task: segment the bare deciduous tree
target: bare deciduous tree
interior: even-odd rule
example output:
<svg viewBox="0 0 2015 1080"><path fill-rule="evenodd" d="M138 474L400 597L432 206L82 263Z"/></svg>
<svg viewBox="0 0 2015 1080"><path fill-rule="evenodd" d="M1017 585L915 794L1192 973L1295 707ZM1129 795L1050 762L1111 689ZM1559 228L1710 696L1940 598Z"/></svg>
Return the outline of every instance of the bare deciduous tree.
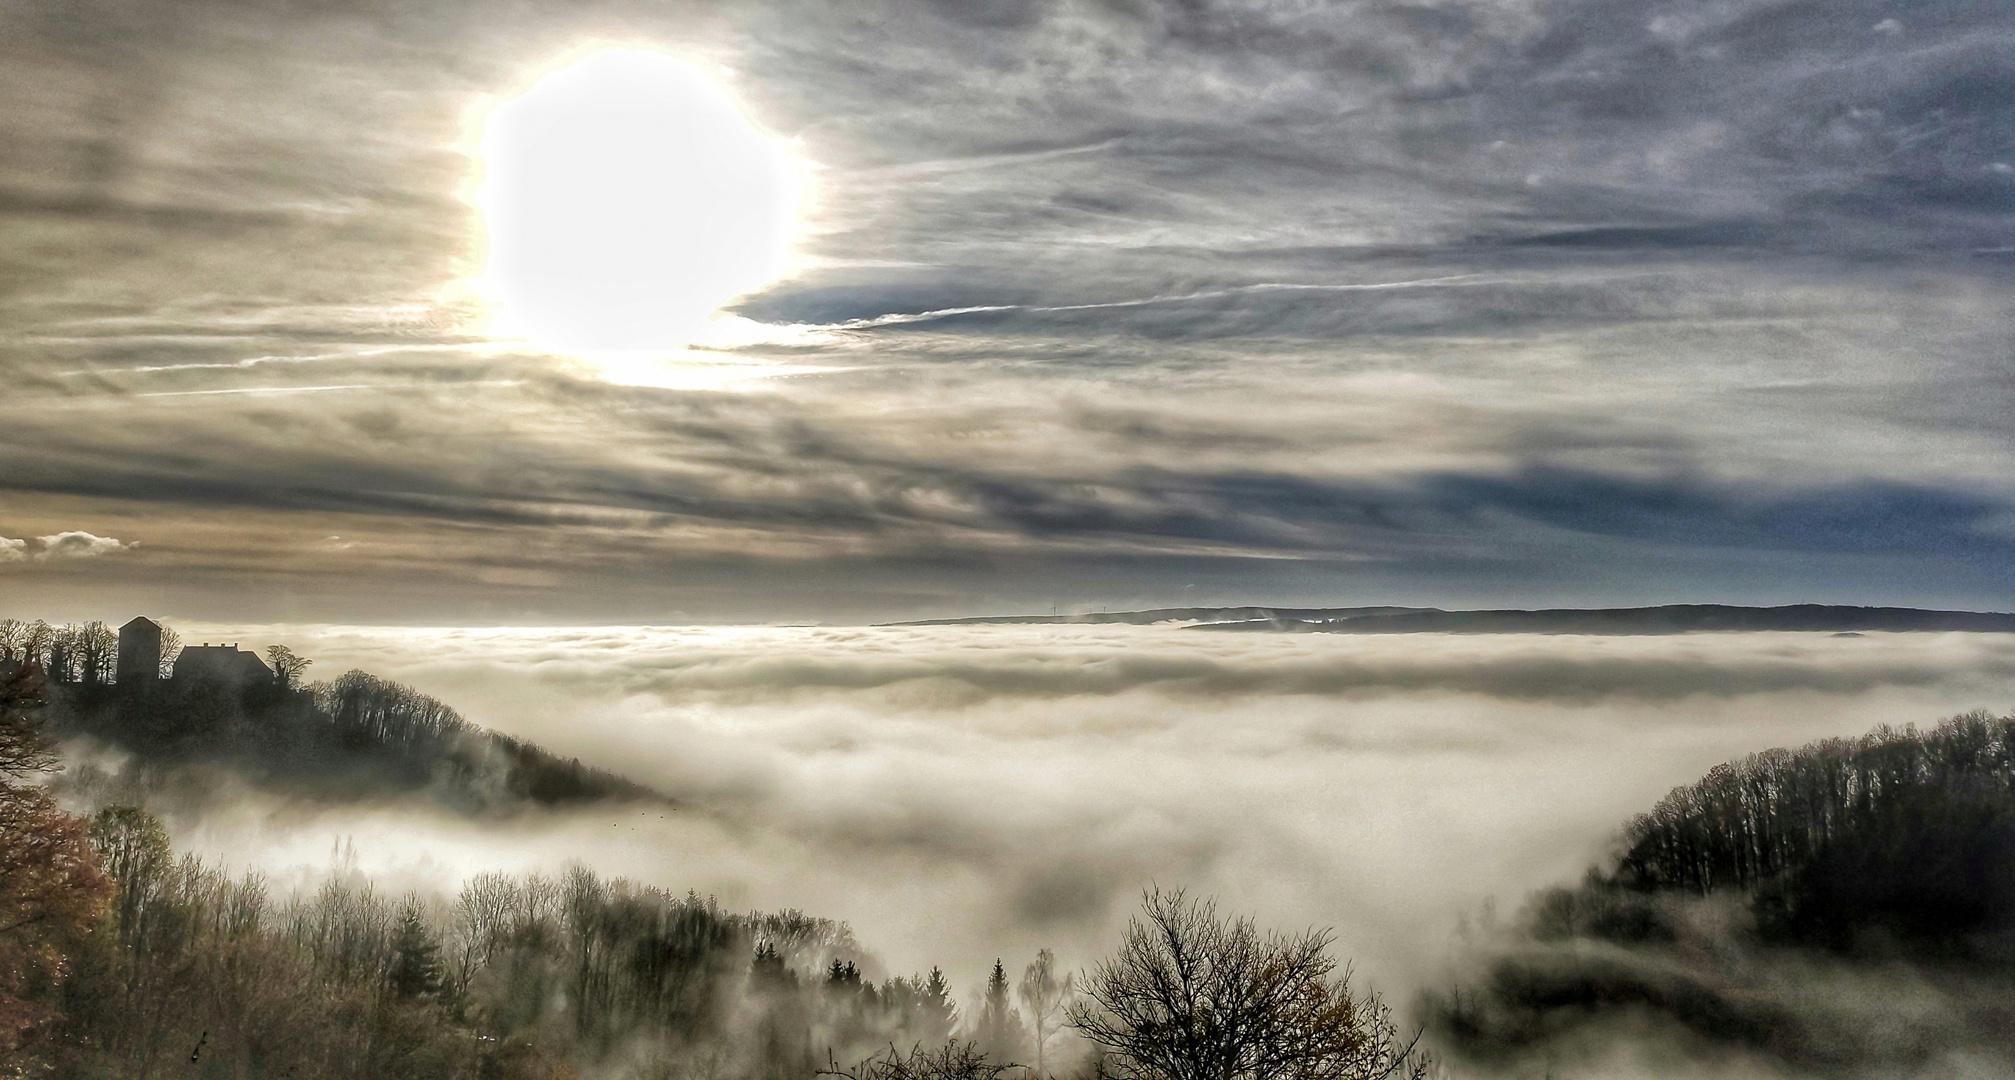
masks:
<svg viewBox="0 0 2015 1080"><path fill-rule="evenodd" d="M23 661L41 664L48 670L50 663L50 652L55 642L57 629L44 620L37 620L27 627L22 637Z"/></svg>
<svg viewBox="0 0 2015 1080"><path fill-rule="evenodd" d="M515 880L502 873L489 872L476 875L463 885L454 908L454 965L451 973L453 987L458 990L465 988L478 971L489 965L513 930L512 919L521 902L520 891Z"/></svg>
<svg viewBox="0 0 2015 1080"><path fill-rule="evenodd" d="M1335 963L1327 954L1329 931L1311 931L1297 936L1261 935L1248 918L1219 919L1214 904L1156 890L1145 896L1143 913L1130 922L1118 955L1096 966L1081 986L1082 996L1066 1010L1072 1026L1107 1051L1104 1070L1121 1080L1380 1080L1397 1076L1421 1080L1430 1066L1401 1035L1377 996L1353 997L1346 974L1331 980Z"/></svg>
<svg viewBox="0 0 2015 1080"><path fill-rule="evenodd" d="M114 805L101 808L91 823L91 841L104 870L117 887L116 928L122 945L130 950L141 945L149 924L145 916L173 862L168 835L161 821L138 806Z"/></svg>
<svg viewBox="0 0 2015 1080"><path fill-rule="evenodd" d="M79 681L93 684L105 684L113 681L116 668L118 642L116 633L100 621L91 621L75 628L75 644Z"/></svg>
<svg viewBox="0 0 2015 1080"><path fill-rule="evenodd" d="M1046 1055L1047 1045L1058 1034L1063 1012L1074 990L1074 976L1066 972L1059 982L1055 972L1055 960L1050 949L1040 949L1035 961L1027 967L1018 985L1017 991L1032 1031L1037 1060L1036 1072L1040 1076L1047 1076Z"/></svg>
<svg viewBox="0 0 2015 1080"><path fill-rule="evenodd" d="M38 774L54 771L58 766L53 751L41 735L35 712L41 706L44 689L42 676L33 669L24 668L0 679L0 785L11 790Z"/></svg>
<svg viewBox="0 0 2015 1080"><path fill-rule="evenodd" d="M47 638L47 659L44 666L50 680L59 683L73 683L79 680L78 667L77 627L70 625L50 628Z"/></svg>
<svg viewBox="0 0 2015 1080"><path fill-rule="evenodd" d="M164 679L172 678L175 661L184 647L178 632L163 625L160 630L159 676Z"/></svg>
<svg viewBox="0 0 2015 1080"><path fill-rule="evenodd" d="M275 678L281 685L291 688L297 688L301 676L313 661L299 656L286 646L276 644L267 648L266 654L269 665L273 670Z"/></svg>
<svg viewBox="0 0 2015 1080"><path fill-rule="evenodd" d="M997 1080L1002 1074L1023 1067L1012 1063L993 1061L975 1043L954 1041L934 1050L925 1050L919 1043L904 1054L891 1045L887 1051L874 1055L848 1068L842 1068L830 1059L827 1068L818 1070L816 1075L836 1077L840 1080Z"/></svg>

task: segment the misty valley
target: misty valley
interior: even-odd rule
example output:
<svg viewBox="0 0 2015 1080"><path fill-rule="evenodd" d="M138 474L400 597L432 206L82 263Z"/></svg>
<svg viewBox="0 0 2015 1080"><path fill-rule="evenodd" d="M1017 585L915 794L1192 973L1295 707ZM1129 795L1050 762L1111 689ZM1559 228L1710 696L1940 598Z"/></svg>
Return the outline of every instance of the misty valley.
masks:
<svg viewBox="0 0 2015 1080"><path fill-rule="evenodd" d="M847 628L634 628L486 631L261 626L238 636L286 638L262 654L232 646L182 647L173 628L0 622L5 833L0 1021L12 1074L75 1077L637 1077L890 1080L1667 1076L1973 1077L2005 1072L2015 1052L2015 718L1954 707L2015 672L2015 644L1999 633L1729 631L1697 634L1195 635L1197 612L1175 617ZM401 679L466 698L484 725ZM319 663L385 668L308 678Z"/></svg>
<svg viewBox="0 0 2015 1080"><path fill-rule="evenodd" d="M2015 1042L2015 0L0 0L0 1080L2012 1080Z"/></svg>

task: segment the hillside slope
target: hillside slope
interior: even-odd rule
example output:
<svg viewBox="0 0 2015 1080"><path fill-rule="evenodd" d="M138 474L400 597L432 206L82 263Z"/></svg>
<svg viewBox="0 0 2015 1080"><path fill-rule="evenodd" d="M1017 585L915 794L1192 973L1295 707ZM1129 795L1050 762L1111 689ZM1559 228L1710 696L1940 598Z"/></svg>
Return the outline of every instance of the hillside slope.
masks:
<svg viewBox="0 0 2015 1080"><path fill-rule="evenodd" d="M298 691L272 684L240 687L195 677L135 684L57 683L51 687L47 731L54 738L92 741L125 754L141 775L190 766L225 766L258 785L312 798L336 801L422 795L463 812L498 812L609 801L670 803L663 795L618 775L557 756L534 744L474 726L445 704L415 690L358 670Z"/></svg>
<svg viewBox="0 0 2015 1080"><path fill-rule="evenodd" d="M1974 712L1927 732L1882 728L1866 736L1762 753L1717 767L1626 825L1615 857L1580 884L1535 895L1519 921L1482 947L1475 970L1459 985L1427 1002L1445 1046L1478 1061L1530 1070L1620 1054L1675 1054L1694 1060L1762 1060L1780 1073L1853 1077L2015 1075L2015 719Z"/></svg>

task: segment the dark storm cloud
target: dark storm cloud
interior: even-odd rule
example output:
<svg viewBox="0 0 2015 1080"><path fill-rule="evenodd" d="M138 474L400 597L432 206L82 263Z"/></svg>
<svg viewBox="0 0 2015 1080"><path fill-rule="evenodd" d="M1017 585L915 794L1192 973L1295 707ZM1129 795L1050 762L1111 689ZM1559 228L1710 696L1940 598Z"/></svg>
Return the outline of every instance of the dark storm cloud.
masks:
<svg viewBox="0 0 2015 1080"><path fill-rule="evenodd" d="M1484 582L1528 582L1538 600L1727 598L1799 560L1797 600L1978 596L1972 607L2015 601L1996 569L2010 553L2006 265L1992 253L2015 243L2015 23L1991 5L1517 3L995 2L744 3L699 9L612 0L541 12L499 3L91 3L7 8L0 187L0 362L8 535L84 530L142 541L124 572L280 574L299 588L325 570L343 577L476 567L576 611L621 609L624 577L782 573L827 584L814 602L750 593L748 615L895 614L870 593L833 607L859 565L914 569L919 605L972 593L993 569L1157 597L1202 573L1223 591L1287 587L1316 597L1457 600ZM771 331L638 379L487 341L445 285L475 270L466 123L481 95L514 92L537 66L593 40L657 41L719 66L754 114L816 166L802 271L739 305ZM1016 587L991 603L1050 597Z"/></svg>

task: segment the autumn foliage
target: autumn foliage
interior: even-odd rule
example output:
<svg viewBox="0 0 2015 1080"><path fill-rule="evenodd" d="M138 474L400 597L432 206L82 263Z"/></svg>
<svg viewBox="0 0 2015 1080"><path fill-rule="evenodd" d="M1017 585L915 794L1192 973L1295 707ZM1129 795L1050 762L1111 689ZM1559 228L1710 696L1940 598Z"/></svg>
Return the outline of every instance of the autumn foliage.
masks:
<svg viewBox="0 0 2015 1080"><path fill-rule="evenodd" d="M114 889L93 854L83 819L63 813L33 779L57 767L34 723L34 710L40 703L41 677L37 668L25 664L0 678L0 1050L15 1053L30 1034L59 1016L53 1003L58 986L67 972L66 956L95 928Z"/></svg>
<svg viewBox="0 0 2015 1080"><path fill-rule="evenodd" d="M1431 1067L1392 1021L1389 1010L1375 995L1354 996L1346 975L1332 978L1336 962L1328 955L1329 933L1317 931L1291 936L1261 934L1250 919L1218 917L1214 904L1156 890L1145 898L1142 914L1129 923L1118 954L1094 967L1069 1010L1070 1023L1105 1052L1102 1074L1126 1080L1424 1080Z"/></svg>

